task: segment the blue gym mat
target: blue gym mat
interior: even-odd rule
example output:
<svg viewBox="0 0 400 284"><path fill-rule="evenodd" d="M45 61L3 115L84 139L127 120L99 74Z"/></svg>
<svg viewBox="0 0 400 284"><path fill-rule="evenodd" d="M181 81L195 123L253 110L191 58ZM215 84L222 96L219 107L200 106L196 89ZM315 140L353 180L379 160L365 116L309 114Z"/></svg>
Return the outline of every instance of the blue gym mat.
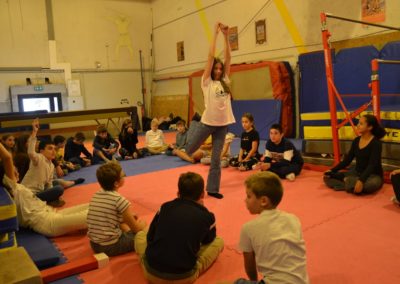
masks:
<svg viewBox="0 0 400 284"><path fill-rule="evenodd" d="M167 156L162 154L160 155L156 155L134 160L119 161L127 177L151 172L181 167L191 164L175 156ZM81 177L86 179L85 180L84 184L97 183L96 175L96 171L99 165L94 165L89 167L83 168L78 171L70 173L64 178L67 180L73 180ZM238 154L240 149L240 137L234 139L231 145L231 153L233 156ZM302 139L290 139L297 149L302 150ZM259 149L259 153L263 154L265 149L266 140L260 140Z"/></svg>
<svg viewBox="0 0 400 284"><path fill-rule="evenodd" d="M130 176L152 172L157 171L168 169L175 168L188 165L188 163L175 156L167 156L162 154L160 155L156 155L134 160L119 161L126 175ZM99 165L94 165L89 167L83 168L78 171L69 173L65 178L67 180L72 180L81 177L85 178L85 184L88 184L97 182L96 175L96 171Z"/></svg>

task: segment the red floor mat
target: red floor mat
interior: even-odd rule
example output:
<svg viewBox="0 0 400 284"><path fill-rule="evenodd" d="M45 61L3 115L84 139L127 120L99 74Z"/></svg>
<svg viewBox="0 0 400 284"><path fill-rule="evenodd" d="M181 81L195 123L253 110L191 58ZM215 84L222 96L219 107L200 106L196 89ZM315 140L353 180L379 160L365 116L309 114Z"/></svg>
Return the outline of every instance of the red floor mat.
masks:
<svg viewBox="0 0 400 284"><path fill-rule="evenodd" d="M342 192L335 192L323 186L321 172L304 171L294 182L283 181L285 191L283 200L279 208L297 215L302 222L307 252L308 269L311 283L331 284L344 283L398 283L400 279L400 271L398 267L400 253L397 248L400 237L400 229L398 225L400 218L400 208L393 206L389 200L392 193L391 185L386 185L379 193L370 196L358 197ZM251 172L239 172L233 168L223 169L221 192L226 196L222 200L206 197L205 204L217 217L217 232L225 241L225 249L216 262L196 283L216 283L223 280L230 280L245 276L241 255L237 250L237 246L241 225L254 217L247 212L244 202L244 180ZM178 176L183 172L192 171L200 173L203 177L207 177L208 167L200 165L190 165L185 167L144 174L126 178L125 186L119 191L130 200L134 209L141 217L150 222L160 204L176 196ZM111 263L105 268L81 274L82 279L87 283L145 283L136 255L133 253L112 258ZM56 243L68 259L72 260L92 253L86 236L81 234L56 238ZM89 201L92 194L99 188L93 184L69 189L64 194L68 206Z"/></svg>

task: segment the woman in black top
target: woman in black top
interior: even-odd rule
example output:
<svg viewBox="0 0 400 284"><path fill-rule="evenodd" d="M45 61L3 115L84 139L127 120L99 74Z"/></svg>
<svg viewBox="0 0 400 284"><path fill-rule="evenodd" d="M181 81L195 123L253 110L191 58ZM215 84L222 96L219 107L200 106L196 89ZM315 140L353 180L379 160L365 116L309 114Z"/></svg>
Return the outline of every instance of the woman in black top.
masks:
<svg viewBox="0 0 400 284"><path fill-rule="evenodd" d="M360 136L354 139L352 143L351 148L343 160L330 170L324 173L324 181L327 186L336 190L345 190L350 193L361 194L373 193L381 188L383 183L383 172L381 160L382 145L380 140L386 134L384 129L379 124L376 118L372 115L365 115L360 118L357 128ZM356 163L354 168L346 172L337 172L348 166L355 157L356 159Z"/></svg>

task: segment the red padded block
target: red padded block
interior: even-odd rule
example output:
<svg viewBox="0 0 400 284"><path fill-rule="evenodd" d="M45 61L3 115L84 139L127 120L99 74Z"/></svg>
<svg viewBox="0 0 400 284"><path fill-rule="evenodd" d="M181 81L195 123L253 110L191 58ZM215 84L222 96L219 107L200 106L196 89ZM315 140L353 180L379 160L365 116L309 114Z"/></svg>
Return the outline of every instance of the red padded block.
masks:
<svg viewBox="0 0 400 284"><path fill-rule="evenodd" d="M44 283L47 283L73 275L96 269L99 267L98 260L93 256L89 256L84 258L60 265L47 269L41 271L41 275Z"/></svg>

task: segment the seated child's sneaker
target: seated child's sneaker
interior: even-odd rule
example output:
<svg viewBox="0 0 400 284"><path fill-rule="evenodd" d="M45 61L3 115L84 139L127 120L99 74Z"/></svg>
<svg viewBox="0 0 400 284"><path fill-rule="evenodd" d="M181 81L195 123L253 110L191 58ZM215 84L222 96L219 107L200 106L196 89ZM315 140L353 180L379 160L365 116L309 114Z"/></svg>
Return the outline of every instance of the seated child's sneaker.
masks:
<svg viewBox="0 0 400 284"><path fill-rule="evenodd" d="M258 164L254 164L252 167L253 170L260 170L261 168L261 163L256 163Z"/></svg>
<svg viewBox="0 0 400 284"><path fill-rule="evenodd" d="M400 206L400 202L397 200L396 196L393 196L391 199L392 202L396 205Z"/></svg>
<svg viewBox="0 0 400 284"><path fill-rule="evenodd" d="M290 181L294 181L295 179L295 174L293 173L289 173L291 174L286 175L286 179Z"/></svg>
<svg viewBox="0 0 400 284"><path fill-rule="evenodd" d="M245 171L249 170L246 166L242 165L241 164L238 168L239 171Z"/></svg>

